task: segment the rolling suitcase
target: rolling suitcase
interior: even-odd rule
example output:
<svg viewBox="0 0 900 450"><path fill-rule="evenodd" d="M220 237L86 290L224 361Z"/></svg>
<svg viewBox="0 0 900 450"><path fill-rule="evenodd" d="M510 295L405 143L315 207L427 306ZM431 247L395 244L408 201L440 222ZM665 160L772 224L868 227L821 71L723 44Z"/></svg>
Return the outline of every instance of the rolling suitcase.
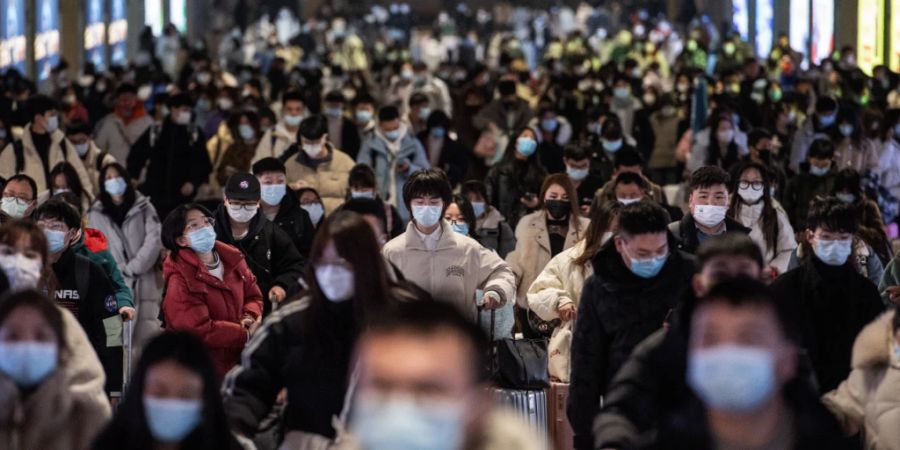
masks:
<svg viewBox="0 0 900 450"><path fill-rule="evenodd" d="M568 420L566 412L566 405L568 394L569 384L553 382L550 388L548 402L548 426L551 444L555 450L572 450L574 445L574 433Z"/></svg>
<svg viewBox="0 0 900 450"><path fill-rule="evenodd" d="M544 443L548 442L547 395L545 390L520 390L493 388L493 394L495 403L513 412L523 420Z"/></svg>

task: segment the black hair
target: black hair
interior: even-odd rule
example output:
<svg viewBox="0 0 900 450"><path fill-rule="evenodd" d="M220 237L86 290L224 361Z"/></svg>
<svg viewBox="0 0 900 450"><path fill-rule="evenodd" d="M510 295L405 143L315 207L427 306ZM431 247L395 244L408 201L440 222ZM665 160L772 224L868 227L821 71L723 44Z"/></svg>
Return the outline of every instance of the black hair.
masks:
<svg viewBox="0 0 900 450"><path fill-rule="evenodd" d="M29 176L25 174L20 173L12 176L6 180L6 181L3 185L4 190L11 182L24 182L29 185L32 191L32 201L36 200L38 195L38 190L37 185L34 179Z"/></svg>
<svg viewBox="0 0 900 450"><path fill-rule="evenodd" d="M452 203L456 204L459 209L468 228L468 237L478 240L477 229L477 220L472 205L464 195L454 194L452 199Z"/></svg>
<svg viewBox="0 0 900 450"><path fill-rule="evenodd" d="M823 96L818 98L815 104L815 112L834 111L838 110L838 105L837 101L833 98L829 96Z"/></svg>
<svg viewBox="0 0 900 450"><path fill-rule="evenodd" d="M450 128L451 124L450 117L442 110L438 109L431 112L426 120L426 128L429 130L436 127L442 127L446 129Z"/></svg>
<svg viewBox="0 0 900 450"><path fill-rule="evenodd" d="M488 201L487 188L486 184L482 181L478 180L470 180L463 183L460 188L461 195L467 196L470 192L476 194L483 198L486 202Z"/></svg>
<svg viewBox="0 0 900 450"><path fill-rule="evenodd" d="M170 212L162 222L160 235L163 246L172 252L170 257L176 258L178 252L182 247L176 242L178 238L182 236L187 225L187 213L192 210L196 210L200 212L209 219L213 218L213 214L203 206L195 203L189 203L180 205Z"/></svg>
<svg viewBox="0 0 900 450"><path fill-rule="evenodd" d="M131 176L124 166L117 162L113 162L104 166L100 171L98 178L100 189L98 197L103 207L103 213L110 217L116 223L120 226L124 223L125 216L134 204L136 200L136 192L133 186ZM126 189L123 195L123 201L120 205L116 205L112 200L111 195L107 192L105 184L106 176L110 169L115 170L124 181L126 185Z"/></svg>
<svg viewBox="0 0 900 450"><path fill-rule="evenodd" d="M171 108L174 108L188 106L192 106L193 102L191 98L188 94L184 93L176 94L170 96L167 101L167 105Z"/></svg>
<svg viewBox="0 0 900 450"><path fill-rule="evenodd" d="M58 354L61 361L66 359L67 355L66 351L67 347L66 342L65 325L62 313L56 303L38 291L29 289L21 291L7 293L0 298L0 326L4 323L10 314L17 309L22 307L31 308L37 311L51 327L56 335L56 342L58 350Z"/></svg>
<svg viewBox="0 0 900 450"><path fill-rule="evenodd" d="M601 137L607 140L614 141L619 139L623 139L623 132L621 124L618 119L612 120L609 119L604 122ZM622 152L620 150L617 154Z"/></svg>
<svg viewBox="0 0 900 450"><path fill-rule="evenodd" d="M762 164L752 161L748 161L739 164L732 168L731 179L730 192L738 194L741 175L750 169L754 169L761 175L763 186L761 201L762 205L761 217L762 221L761 225L763 237L768 247L776 254L778 253L778 242L779 226L777 212L773 203L769 188L774 181L770 170ZM740 195L731 195L728 217L739 217L741 208L746 207Z"/></svg>
<svg viewBox="0 0 900 450"><path fill-rule="evenodd" d="M82 121L78 120L70 123L66 126L66 136L71 136L79 134L85 134L91 136L93 130L87 122Z"/></svg>
<svg viewBox="0 0 900 450"><path fill-rule="evenodd" d="M370 104L374 106L378 104L372 96L367 93L362 93L353 98L352 105L354 108L362 104Z"/></svg>
<svg viewBox="0 0 900 450"><path fill-rule="evenodd" d="M769 131L763 128L755 128L748 133L747 142L749 147L755 147L761 140L766 139L771 139L772 135Z"/></svg>
<svg viewBox="0 0 900 450"><path fill-rule="evenodd" d="M573 145L569 145L564 148L563 153L563 158L575 161L581 161L589 158L590 154L589 150L585 147Z"/></svg>
<svg viewBox="0 0 900 450"><path fill-rule="evenodd" d="M167 331L150 340L143 350L129 385L130 389L123 399L110 423L98 437L95 443L95 448L125 448L137 450L151 450L155 441L148 426L144 405L144 397L148 372L156 365L167 362L173 362L199 376L203 383L202 395L203 411L200 423L181 443L180 448L186 448L203 450L222 449L230 450L240 448L230 432L219 391L220 386L212 359L206 346L199 338L187 332L177 332Z"/></svg>
<svg viewBox="0 0 900 450"><path fill-rule="evenodd" d="M427 96L423 93L419 92L414 92L410 97L407 104L411 107L421 104L430 102Z"/></svg>
<svg viewBox="0 0 900 450"><path fill-rule="evenodd" d="M267 172L275 172L286 173L286 168L284 164L280 159L273 157L266 157L253 164L251 169L254 176L259 176Z"/></svg>
<svg viewBox="0 0 900 450"><path fill-rule="evenodd" d="M635 184L640 187L643 191L647 192L650 188L648 181L642 176L638 174L630 172L622 172L617 175L614 181L614 187L621 185Z"/></svg>
<svg viewBox="0 0 900 450"><path fill-rule="evenodd" d="M861 199L862 195L861 182L861 175L854 169L850 168L846 168L839 171L836 175L834 182L834 186L832 190L832 194L835 194L839 192L846 191L856 196L857 200Z"/></svg>
<svg viewBox="0 0 900 450"><path fill-rule="evenodd" d="M72 165L67 162L60 162L50 170L50 188L52 192L53 181L57 176L62 175L66 181L66 185L68 189L79 197L85 195L85 190L77 173Z"/></svg>
<svg viewBox="0 0 900 450"><path fill-rule="evenodd" d="M343 95L341 91L334 90L327 92L324 98L324 102L332 102L343 103L345 100Z"/></svg>
<svg viewBox="0 0 900 450"><path fill-rule="evenodd" d="M368 215L376 217L379 220L382 230L385 234L389 234L391 230L387 230L387 219L384 202L375 199L363 198L350 198L339 209L343 211L350 211L362 215Z"/></svg>
<svg viewBox="0 0 900 450"><path fill-rule="evenodd" d="M82 223L81 216L76 209L70 204L60 199L51 198L36 208L31 218L36 222L46 219L53 220L58 220L64 223L70 229L80 229Z"/></svg>
<svg viewBox="0 0 900 450"><path fill-rule="evenodd" d="M389 312L371 323L368 329L361 339L361 343L380 336L402 334L409 334L411 339L419 339L427 337L445 336L449 333L457 335L468 345L473 379L476 383L486 382L488 375L487 370L488 366L487 353L488 340L483 331L469 318L465 316L456 308L449 303L440 301L416 301L399 304Z"/></svg>
<svg viewBox="0 0 900 450"><path fill-rule="evenodd" d="M730 179L730 178L727 172L718 166L704 166L695 170L691 175L689 182L689 192L692 193L698 189L703 188L707 188L718 185L724 185L727 189Z"/></svg>
<svg viewBox="0 0 900 450"><path fill-rule="evenodd" d="M114 92L114 97L117 97L123 94L135 94L136 96L138 90L136 86L131 83L125 82L118 85Z"/></svg>
<svg viewBox="0 0 900 450"><path fill-rule="evenodd" d="M57 109L58 105L57 101L48 96L41 94L35 94L27 99L24 110L27 112L27 121L32 121L35 116L44 114L49 111L53 111Z"/></svg>
<svg viewBox="0 0 900 450"><path fill-rule="evenodd" d="M300 91L294 90L286 90L282 95L282 105L284 105L290 101L295 101L303 103L305 106L305 100L303 95Z"/></svg>
<svg viewBox="0 0 900 450"><path fill-rule="evenodd" d="M624 148L617 152L614 157L614 168L617 169L624 166L628 167L635 166L643 166L644 160L642 156L635 150L628 148Z"/></svg>
<svg viewBox="0 0 900 450"><path fill-rule="evenodd" d="M606 201L603 196L595 195L592 201L589 218L590 222L584 238L585 246L584 252L572 261L573 265L583 270L588 262L590 262L604 244L602 237L607 231L611 231L610 226L615 219L619 216L623 205L617 201Z"/></svg>
<svg viewBox="0 0 900 450"><path fill-rule="evenodd" d="M819 197L811 201L807 218L807 226L808 230L814 231L819 228L832 232L838 232L855 234L859 230L860 222L856 209L853 205L847 204L834 197Z"/></svg>
<svg viewBox="0 0 900 450"><path fill-rule="evenodd" d="M834 145L830 139L826 138L820 138L814 140L810 145L807 154L807 158L830 159L834 157L835 150Z"/></svg>
<svg viewBox="0 0 900 450"><path fill-rule="evenodd" d="M499 81L497 88L499 93L501 97L506 97L516 95L516 85L515 81L505 79Z"/></svg>
<svg viewBox="0 0 900 450"><path fill-rule="evenodd" d="M741 233L726 233L722 235L715 236L701 244L698 249L696 255L696 260L698 271L702 271L702 268L714 258L722 256L742 256L753 260L761 269L764 265L764 259L761 251L759 247L748 235Z"/></svg>
<svg viewBox="0 0 900 450"><path fill-rule="evenodd" d="M379 123L380 122L390 121L401 118L400 117L399 109L396 106L390 105L381 107L378 111L377 115Z"/></svg>
<svg viewBox="0 0 900 450"><path fill-rule="evenodd" d="M403 200L408 211L412 211L411 203L412 199L427 195L440 197L443 202L442 216L451 201L453 196L451 185L447 176L443 170L435 168L431 168L418 171L412 174L403 186Z"/></svg>
<svg viewBox="0 0 900 450"><path fill-rule="evenodd" d="M355 186L370 188L376 188L377 186L375 174L372 168L365 164L356 164L350 171L348 177L348 186L351 188Z"/></svg>
<svg viewBox="0 0 900 450"><path fill-rule="evenodd" d="M668 225L671 221L668 212L661 206L653 202L642 201L630 204L622 208L618 218L619 233L629 235L664 233L668 231Z"/></svg>
<svg viewBox="0 0 900 450"><path fill-rule="evenodd" d="M321 138L328 132L328 125L327 120L324 116L317 114L305 118L300 124L298 131L298 141L300 136L301 137L311 140L316 140Z"/></svg>

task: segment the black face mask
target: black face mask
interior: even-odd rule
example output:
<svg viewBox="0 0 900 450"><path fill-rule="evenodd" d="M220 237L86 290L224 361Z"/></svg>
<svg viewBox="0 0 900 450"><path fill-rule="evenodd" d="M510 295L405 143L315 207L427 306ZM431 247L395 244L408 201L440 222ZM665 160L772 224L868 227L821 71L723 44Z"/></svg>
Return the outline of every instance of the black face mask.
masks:
<svg viewBox="0 0 900 450"><path fill-rule="evenodd" d="M563 219L567 218L571 211L571 206L570 202L566 201L558 200L545 200L545 207L550 216L554 219Z"/></svg>

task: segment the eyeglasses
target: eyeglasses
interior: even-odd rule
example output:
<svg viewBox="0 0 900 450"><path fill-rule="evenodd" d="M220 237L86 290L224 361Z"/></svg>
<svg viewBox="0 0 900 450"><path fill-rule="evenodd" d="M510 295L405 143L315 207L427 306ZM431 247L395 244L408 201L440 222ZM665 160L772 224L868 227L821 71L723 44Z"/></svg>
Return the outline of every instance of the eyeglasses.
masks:
<svg viewBox="0 0 900 450"><path fill-rule="evenodd" d="M187 224L185 228L185 232L188 233L204 228L208 226L213 228L215 225L215 219L210 217L206 217L201 221Z"/></svg>
<svg viewBox="0 0 900 450"><path fill-rule="evenodd" d="M68 227L63 223L59 221L42 220L37 222L37 225L41 228L46 230L64 232L68 232Z"/></svg>
<svg viewBox="0 0 900 450"><path fill-rule="evenodd" d="M755 181L751 182L747 181L739 181L739 189L745 189L752 188L753 190L760 191L764 188L764 183L760 181Z"/></svg>
<svg viewBox="0 0 900 450"><path fill-rule="evenodd" d="M257 206L257 204L255 203L240 204L236 203L229 203L229 207L234 208L232 209L238 210L253 211Z"/></svg>

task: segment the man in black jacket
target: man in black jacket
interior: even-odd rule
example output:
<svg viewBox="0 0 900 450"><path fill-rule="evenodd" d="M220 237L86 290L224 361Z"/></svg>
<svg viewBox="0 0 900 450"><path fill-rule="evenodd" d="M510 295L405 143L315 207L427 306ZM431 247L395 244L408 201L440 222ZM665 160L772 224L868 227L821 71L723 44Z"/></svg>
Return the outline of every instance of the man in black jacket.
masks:
<svg viewBox="0 0 900 450"><path fill-rule="evenodd" d="M48 254L57 282L53 297L59 306L66 308L76 317L87 335L103 366L106 377L106 392L114 397L121 393L123 364L122 355L122 321L119 316L114 286L100 266L83 256L77 254L71 247L77 241L81 224L81 217L73 207L61 200L51 199L36 209L32 218L47 236Z"/></svg>
<svg viewBox="0 0 900 450"><path fill-rule="evenodd" d="M738 233L749 234L750 230L731 218L726 217L729 203L729 194L727 187L729 180L728 174L722 169L716 166L704 166L694 171L689 182L690 195L689 200L690 214L686 214L681 221L672 222L668 227L670 232L679 240L678 245L679 250L693 254L701 244L714 236L726 233Z"/></svg>
<svg viewBox="0 0 900 450"><path fill-rule="evenodd" d="M238 173L230 177L224 190L225 198L224 204L219 206L215 215L215 228L217 240L238 247L246 258L249 267L256 277L261 292L273 303L281 303L287 296L299 291L299 280L303 272L304 261L288 234L259 212L260 192L260 184L256 177L246 173ZM271 306L265 302L265 313L270 312Z"/></svg>
<svg viewBox="0 0 900 450"><path fill-rule="evenodd" d="M641 201L624 207L620 213L618 235L603 247L593 260L594 276L586 281L573 334L571 357L571 382L567 413L574 431L575 449L593 449L592 423L600 408L601 400L609 382L637 344L664 325L666 318L676 306L680 293L689 285L694 268L692 258L673 249L667 231L669 216L662 207L651 202Z"/></svg>
<svg viewBox="0 0 900 450"><path fill-rule="evenodd" d="M275 224L291 238L296 248L305 261L308 258L315 232L313 225L308 213L300 207L299 200L293 190L286 188L286 170L283 162L277 158L267 157L253 164L252 172L257 178L261 186L261 200L260 207L262 215L267 219Z"/></svg>
<svg viewBox="0 0 900 450"><path fill-rule="evenodd" d="M780 276L772 286L781 301L788 303L793 309L795 322L801 334L801 344L807 350L822 393L830 391L838 386L850 374L852 346L858 333L884 311L876 285L856 271L853 265L853 237L859 227L859 221L853 206L831 197L816 199L811 203L807 220L807 239L813 250L799 267Z"/></svg>
<svg viewBox="0 0 900 450"><path fill-rule="evenodd" d="M139 190L150 198L160 218L164 219L172 209L193 199L199 186L207 181L212 168L205 146L206 139L198 127L191 125L191 110L193 102L187 94L180 94L170 97L168 104L170 112L161 124L151 126L132 147L127 160L127 169L133 178L143 180ZM146 168L146 175L142 179L141 174Z"/></svg>

